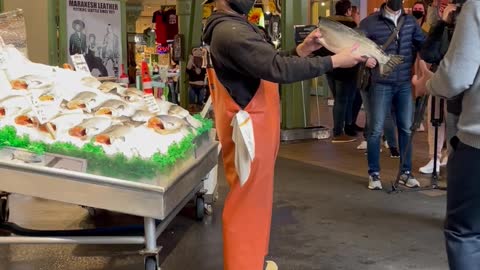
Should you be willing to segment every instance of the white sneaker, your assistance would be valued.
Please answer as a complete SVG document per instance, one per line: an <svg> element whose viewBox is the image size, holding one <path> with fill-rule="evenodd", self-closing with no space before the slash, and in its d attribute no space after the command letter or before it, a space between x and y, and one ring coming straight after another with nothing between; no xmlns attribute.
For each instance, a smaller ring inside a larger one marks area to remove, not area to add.
<svg viewBox="0 0 480 270"><path fill-rule="evenodd" d="M369 176L369 183L368 188L371 190L381 190L383 189L380 177L379 175L374 174Z"/></svg>
<svg viewBox="0 0 480 270"><path fill-rule="evenodd" d="M267 265L265 269L266 270L278 270L278 267L276 263L272 261L267 261L266 263Z"/></svg>
<svg viewBox="0 0 480 270"><path fill-rule="evenodd" d="M387 141L384 142L384 147L387 149L391 148L390 147Z"/></svg>
<svg viewBox="0 0 480 270"><path fill-rule="evenodd" d="M425 132L425 127L423 123L421 123L421 124L417 130L417 132Z"/></svg>
<svg viewBox="0 0 480 270"><path fill-rule="evenodd" d="M368 145L367 142L368 141L362 141L361 143L357 148L357 150L367 150Z"/></svg>
<svg viewBox="0 0 480 270"><path fill-rule="evenodd" d="M410 188L416 188L420 187L420 184L410 172L405 172L400 176L400 179L399 183L406 186Z"/></svg>
<svg viewBox="0 0 480 270"><path fill-rule="evenodd" d="M425 166L420 168L419 171L420 173L425 174L431 174L433 173L434 165L434 161L433 159L429 161ZM437 161L437 166L436 168L438 174L440 171L440 169L441 163Z"/></svg>

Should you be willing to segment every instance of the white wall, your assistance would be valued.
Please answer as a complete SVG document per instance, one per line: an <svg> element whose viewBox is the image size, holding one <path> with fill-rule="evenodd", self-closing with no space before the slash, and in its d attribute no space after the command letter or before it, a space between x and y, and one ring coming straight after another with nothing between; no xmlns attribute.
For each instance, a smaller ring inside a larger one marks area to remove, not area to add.
<svg viewBox="0 0 480 270"><path fill-rule="evenodd" d="M48 29L48 0L4 0L4 10L7 11L13 10L19 8L23 9L26 22L28 54L29 58L34 62L48 64L49 60Z"/></svg>

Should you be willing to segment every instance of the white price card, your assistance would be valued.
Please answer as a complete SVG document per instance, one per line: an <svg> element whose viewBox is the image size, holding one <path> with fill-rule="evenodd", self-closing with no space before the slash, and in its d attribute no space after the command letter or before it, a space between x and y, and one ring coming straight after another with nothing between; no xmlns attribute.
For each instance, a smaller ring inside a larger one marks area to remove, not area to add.
<svg viewBox="0 0 480 270"><path fill-rule="evenodd" d="M76 71L83 71L89 73L90 73L90 70L86 62L84 55L80 54L74 54L76 55L71 55L71 59Z"/></svg>
<svg viewBox="0 0 480 270"><path fill-rule="evenodd" d="M40 124L44 124L48 122L57 112L56 104L55 102L44 104L40 101L39 96L40 92L32 91L28 96L28 98L32 106L32 111L37 118Z"/></svg>
<svg viewBox="0 0 480 270"><path fill-rule="evenodd" d="M160 112L160 108L154 96L150 94L146 94L148 95L144 95L144 99L149 111L152 113L156 113L156 114Z"/></svg>
<svg viewBox="0 0 480 270"><path fill-rule="evenodd" d="M48 121L48 117L47 112L45 107L40 105L40 102L37 96L32 94L29 94L28 96L29 100L32 105L32 110L35 115L40 123L40 124L44 124Z"/></svg>

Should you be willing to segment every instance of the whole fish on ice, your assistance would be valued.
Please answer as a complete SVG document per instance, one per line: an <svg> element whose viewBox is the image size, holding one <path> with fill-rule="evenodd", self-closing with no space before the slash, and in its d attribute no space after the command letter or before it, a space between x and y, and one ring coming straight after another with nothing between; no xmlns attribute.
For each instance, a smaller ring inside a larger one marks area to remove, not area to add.
<svg viewBox="0 0 480 270"><path fill-rule="evenodd" d="M92 110L95 111L95 115L100 115L116 117L125 116L129 116L133 115L135 111L129 107L129 105L124 101L116 99L112 99L106 101L95 108Z"/></svg>
<svg viewBox="0 0 480 270"><path fill-rule="evenodd" d="M134 131L134 127L133 126L125 125L116 125L111 127L95 137L95 142L100 143L98 144L110 145L114 144L118 142L126 142L126 137Z"/></svg>
<svg viewBox="0 0 480 270"><path fill-rule="evenodd" d="M87 119L77 126L73 127L69 130L69 135L76 138L85 139L89 137L95 136L103 132L109 128L112 124L112 119L105 117L92 117L94 118Z"/></svg>
<svg viewBox="0 0 480 270"><path fill-rule="evenodd" d="M125 101L130 102L138 102L143 101L143 93L140 91L136 89L128 88L130 89L127 89L123 92L121 93L117 91L119 94Z"/></svg>
<svg viewBox="0 0 480 270"><path fill-rule="evenodd" d="M387 55L379 45L352 29L340 23L324 18L320 17L318 27L322 35L320 42L325 48L334 53L339 53L342 49L351 48L355 45L359 46L356 53L368 57L375 58L379 64L380 70L380 74L383 76L388 76L398 65L403 63L403 57L396 55Z"/></svg>
<svg viewBox="0 0 480 270"><path fill-rule="evenodd" d="M159 115L161 116L156 116L149 119L147 126L149 128L160 134L165 135L171 134L179 132L182 128L187 126L187 124L183 119L173 116L163 115Z"/></svg>
<svg viewBox="0 0 480 270"><path fill-rule="evenodd" d="M11 81L11 86L13 90L21 90L40 89L48 89L53 87L53 82L50 80L44 77L31 75L27 75L16 79Z"/></svg>
<svg viewBox="0 0 480 270"><path fill-rule="evenodd" d="M94 105L97 101L98 96L95 92L85 91L78 94L70 101L66 105L68 109L72 110L79 109L83 109L89 112L90 110Z"/></svg>
<svg viewBox="0 0 480 270"><path fill-rule="evenodd" d="M15 116L15 115L24 113L30 110L31 108L31 104L26 96L19 95L15 95L13 96L9 96L1 100L0 101L0 118L8 116Z"/></svg>
<svg viewBox="0 0 480 270"><path fill-rule="evenodd" d="M115 91L119 93L121 93L125 91L124 86L123 88L120 84L113 82L104 82L97 88L101 91L105 93L109 93Z"/></svg>

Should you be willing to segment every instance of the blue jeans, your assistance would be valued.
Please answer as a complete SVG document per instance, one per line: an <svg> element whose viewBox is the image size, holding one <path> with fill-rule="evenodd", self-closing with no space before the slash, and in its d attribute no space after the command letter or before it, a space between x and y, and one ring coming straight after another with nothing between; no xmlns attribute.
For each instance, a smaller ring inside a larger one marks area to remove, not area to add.
<svg viewBox="0 0 480 270"><path fill-rule="evenodd" d="M205 97L206 92L205 87L193 86L191 84L189 91L189 100L190 104L203 105Z"/></svg>
<svg viewBox="0 0 480 270"><path fill-rule="evenodd" d="M334 121L333 136L339 136L344 134L344 128L346 124L350 124L352 117L353 107L353 103L355 98L356 92L356 83L354 80L350 81L339 81L332 78L328 77L329 85L334 96L335 103L333 109L333 119Z"/></svg>
<svg viewBox="0 0 480 270"><path fill-rule="evenodd" d="M390 114L386 114L384 129L384 134L388 143L390 147L398 148L397 144L395 128L395 122L393 116L393 110ZM369 123L370 111L369 113L370 99L370 91L360 90L361 97L363 101L364 110L365 114L366 121L363 134L365 141L368 141Z"/></svg>
<svg viewBox="0 0 480 270"><path fill-rule="evenodd" d="M401 155L401 161L403 164L402 170L410 172L412 167L412 149L408 142L411 135L411 131L413 107L411 86L411 83L395 84L396 85L376 84L370 89L369 98L369 120L368 149L368 158L369 174L380 173L380 155L381 139L386 117L392 110L392 105L395 109L395 117L397 124L399 143L399 148Z"/></svg>

